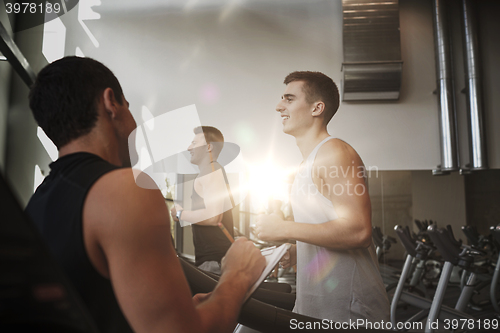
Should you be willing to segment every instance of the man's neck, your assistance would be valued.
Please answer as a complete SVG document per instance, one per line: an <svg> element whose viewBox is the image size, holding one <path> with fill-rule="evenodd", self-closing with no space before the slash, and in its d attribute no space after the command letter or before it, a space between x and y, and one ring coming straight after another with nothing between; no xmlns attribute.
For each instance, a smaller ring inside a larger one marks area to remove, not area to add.
<svg viewBox="0 0 500 333"><path fill-rule="evenodd" d="M295 136L297 145L301 153L304 160L305 160L319 143L330 135L327 132L326 128L320 130L314 131L313 130L305 132L301 135Z"/></svg>
<svg viewBox="0 0 500 333"><path fill-rule="evenodd" d="M214 171L215 166L213 163L217 163L215 160L212 164L209 160L206 160L199 164L198 163L199 172L200 170L200 175L205 175L210 173Z"/></svg>
<svg viewBox="0 0 500 333"><path fill-rule="evenodd" d="M82 152L86 152L94 154L100 157L110 163L117 166L123 166L119 156L117 147L112 143L108 141L102 141L89 134L79 138L73 140L59 149L59 158L74 153Z"/></svg>

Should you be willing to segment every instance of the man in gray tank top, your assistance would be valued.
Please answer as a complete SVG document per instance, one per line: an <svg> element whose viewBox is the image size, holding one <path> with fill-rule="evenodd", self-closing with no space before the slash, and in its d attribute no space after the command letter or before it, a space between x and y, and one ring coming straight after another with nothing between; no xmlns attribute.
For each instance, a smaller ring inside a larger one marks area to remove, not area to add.
<svg viewBox="0 0 500 333"><path fill-rule="evenodd" d="M275 110L281 113L284 132L295 137L297 145L303 157L303 161L297 171L290 195L290 199L295 221L286 221L274 214L261 216L255 227L255 232L260 239L270 241L296 240L296 246L292 246L281 262L284 268L297 264L297 296L294 311L302 314L343 323L355 322L361 326L384 324L389 320L389 302L379 271L371 236L371 205L366 182L364 165L359 155L349 144L328 134L327 125L337 111L339 104L339 94L335 83L327 76L318 72L293 72L285 78L286 89Z"/></svg>

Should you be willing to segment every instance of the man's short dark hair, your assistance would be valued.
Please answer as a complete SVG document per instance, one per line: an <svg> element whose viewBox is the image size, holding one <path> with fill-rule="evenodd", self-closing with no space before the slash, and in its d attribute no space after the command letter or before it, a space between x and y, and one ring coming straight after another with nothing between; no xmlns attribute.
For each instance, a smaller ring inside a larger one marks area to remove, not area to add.
<svg viewBox="0 0 500 333"><path fill-rule="evenodd" d="M208 126L200 126L193 129L195 134L203 133L205 137L207 144L214 143L222 143L220 144L215 144L213 149L213 153L217 158L223 147L224 138L223 135L220 130L214 127Z"/></svg>
<svg viewBox="0 0 500 333"><path fill-rule="evenodd" d="M339 106L339 93L336 85L331 78L320 72L306 71L295 71L286 76L284 82L287 86L291 82L296 81L300 81L304 82L303 87L307 102L310 103L321 101L325 103L325 107L324 120L326 125L330 121L337 111Z"/></svg>
<svg viewBox="0 0 500 333"><path fill-rule="evenodd" d="M123 91L115 75L103 64L93 59L72 56L60 59L48 65L40 71L35 82L32 86L29 94L30 106L36 121L58 148L81 136L89 133L95 125L98 116L97 105L101 94L108 87L113 90L116 99L121 105L123 101Z"/></svg>

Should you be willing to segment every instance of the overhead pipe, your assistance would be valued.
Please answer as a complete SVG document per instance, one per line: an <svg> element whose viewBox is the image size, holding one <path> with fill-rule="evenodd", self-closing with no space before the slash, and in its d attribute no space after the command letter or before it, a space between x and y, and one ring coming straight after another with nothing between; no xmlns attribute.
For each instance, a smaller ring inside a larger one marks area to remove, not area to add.
<svg viewBox="0 0 500 333"><path fill-rule="evenodd" d="M449 172L458 170L459 165L457 143L457 129L455 110L453 82L451 52L447 12L446 0L433 0L433 16L436 72L437 80L437 89L439 97L439 122L440 134L441 156L441 164L433 172L434 175L448 174Z"/></svg>
<svg viewBox="0 0 500 333"><path fill-rule="evenodd" d="M488 169L488 165L484 124L483 96L481 78L481 72L478 37L477 16L471 0L462 0L462 30L464 49L464 59L466 86L465 90L467 98L468 128L469 130L469 152L470 164L466 166L472 171Z"/></svg>

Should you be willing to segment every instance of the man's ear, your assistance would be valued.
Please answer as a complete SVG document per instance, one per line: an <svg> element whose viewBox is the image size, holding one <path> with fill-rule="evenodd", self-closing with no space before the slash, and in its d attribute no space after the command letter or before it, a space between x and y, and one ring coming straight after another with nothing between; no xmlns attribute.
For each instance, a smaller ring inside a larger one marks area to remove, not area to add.
<svg viewBox="0 0 500 333"><path fill-rule="evenodd" d="M208 152L212 152L213 150L213 145L210 143L208 143L207 146L207 150Z"/></svg>
<svg viewBox="0 0 500 333"><path fill-rule="evenodd" d="M324 102L316 102L314 103L313 104L312 115L315 116L319 116L323 114L325 109L325 105Z"/></svg>
<svg viewBox="0 0 500 333"><path fill-rule="evenodd" d="M114 92L112 88L107 88L103 91L102 96L102 98L104 105L106 113L112 117L112 118L116 117L118 108L117 107L119 103L116 99Z"/></svg>

